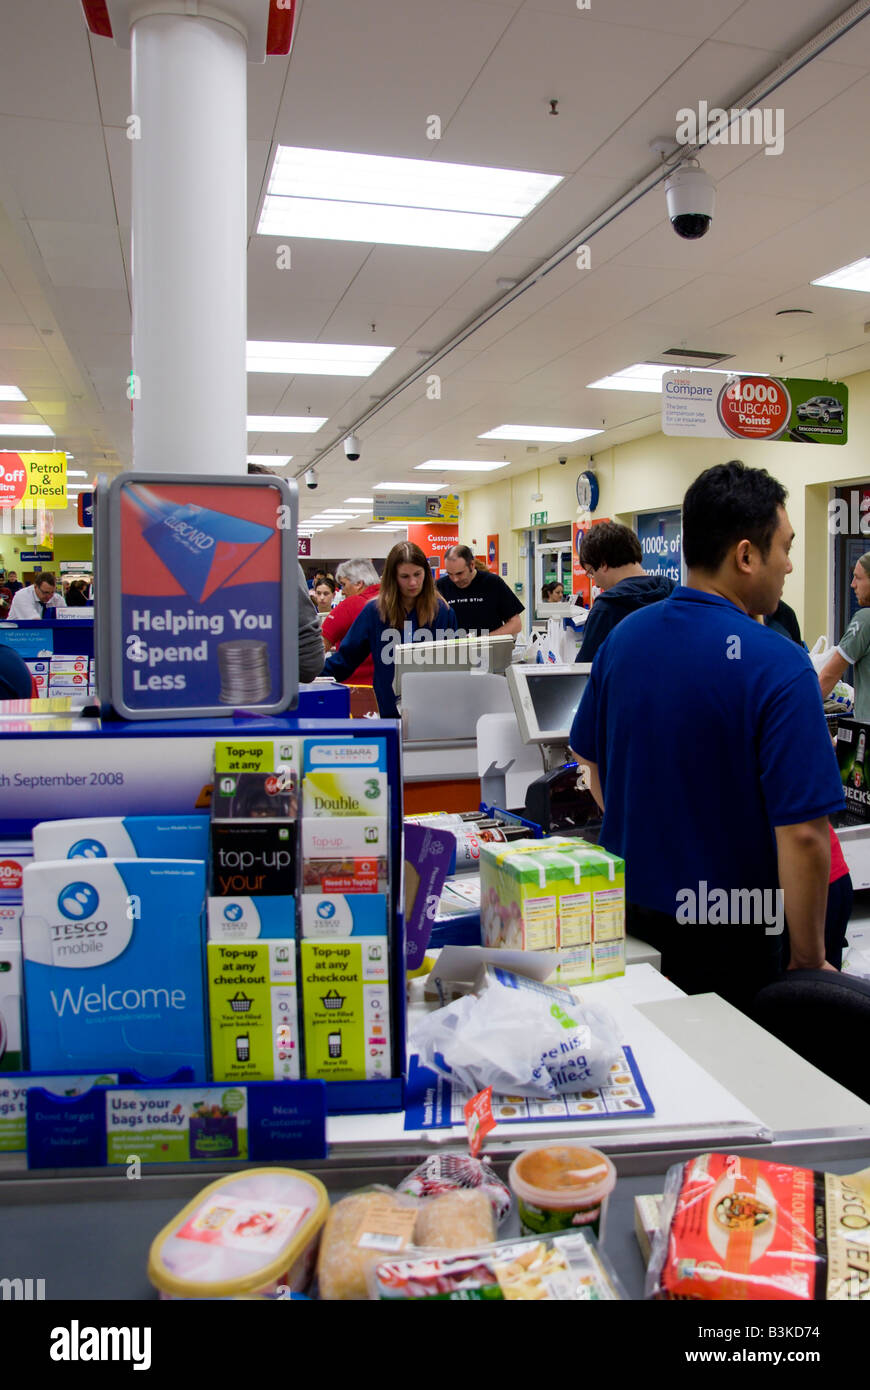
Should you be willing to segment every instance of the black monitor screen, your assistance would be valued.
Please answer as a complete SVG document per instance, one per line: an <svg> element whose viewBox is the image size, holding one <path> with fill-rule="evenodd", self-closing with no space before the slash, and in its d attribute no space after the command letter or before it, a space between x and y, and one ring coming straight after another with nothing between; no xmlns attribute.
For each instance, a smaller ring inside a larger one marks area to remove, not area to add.
<svg viewBox="0 0 870 1390"><path fill-rule="evenodd" d="M539 730L564 732L567 736L588 679L587 673L578 671L551 675L531 673L526 677L535 716Z"/></svg>

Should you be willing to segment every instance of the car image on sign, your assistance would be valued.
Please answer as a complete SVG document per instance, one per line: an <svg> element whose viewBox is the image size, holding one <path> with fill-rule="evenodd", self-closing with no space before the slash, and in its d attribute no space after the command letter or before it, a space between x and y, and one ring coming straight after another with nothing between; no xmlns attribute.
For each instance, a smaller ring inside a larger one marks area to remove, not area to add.
<svg viewBox="0 0 870 1390"><path fill-rule="evenodd" d="M832 396L816 396L797 406L797 420L812 420L817 419L826 424L830 419L836 419L842 422L844 415L843 404Z"/></svg>

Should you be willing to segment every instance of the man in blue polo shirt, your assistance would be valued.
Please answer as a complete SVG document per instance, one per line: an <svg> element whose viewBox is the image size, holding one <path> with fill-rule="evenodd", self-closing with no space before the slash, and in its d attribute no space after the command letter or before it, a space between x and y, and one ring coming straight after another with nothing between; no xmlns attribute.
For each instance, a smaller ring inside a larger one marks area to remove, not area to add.
<svg viewBox="0 0 870 1390"><path fill-rule="evenodd" d="M780 599L794 533L784 507L786 490L766 472L734 462L708 469L690 486L683 503L683 543L689 582L663 601L625 618L601 646L571 730L571 746L591 770L593 789L605 811L599 843L626 859L627 929L662 949L662 971L689 993L714 991L745 1009L759 989L782 971L784 944L790 946L790 968L832 968L824 961L824 925L830 858L828 817L843 807L843 793L814 671L805 651L777 638L749 614L772 614Z"/></svg>

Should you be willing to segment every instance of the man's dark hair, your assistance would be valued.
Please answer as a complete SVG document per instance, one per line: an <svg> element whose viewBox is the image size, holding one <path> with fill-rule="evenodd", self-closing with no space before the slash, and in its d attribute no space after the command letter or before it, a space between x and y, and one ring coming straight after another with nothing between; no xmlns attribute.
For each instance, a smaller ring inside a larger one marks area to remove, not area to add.
<svg viewBox="0 0 870 1390"><path fill-rule="evenodd" d="M41 571L36 574L34 581L34 587L37 588L45 583L49 584L53 587L57 587L57 582L55 573L50 571Z"/></svg>
<svg viewBox="0 0 870 1390"><path fill-rule="evenodd" d="M630 528L622 524L613 522L603 522L590 528L580 545L578 556L580 564L597 570L605 564L610 568L618 568L636 563L642 563L642 549L636 533Z"/></svg>
<svg viewBox="0 0 870 1390"><path fill-rule="evenodd" d="M683 554L688 568L698 568L710 573L719 569L731 547L744 539L750 540L766 561L778 523L778 508L785 504L787 490L764 469L749 468L737 460L706 469L690 486L684 497L682 510Z"/></svg>
<svg viewBox="0 0 870 1390"><path fill-rule="evenodd" d="M475 568L475 557L473 552L467 545L457 544L449 548L446 552L444 558L458 558L462 560L471 568Z"/></svg>

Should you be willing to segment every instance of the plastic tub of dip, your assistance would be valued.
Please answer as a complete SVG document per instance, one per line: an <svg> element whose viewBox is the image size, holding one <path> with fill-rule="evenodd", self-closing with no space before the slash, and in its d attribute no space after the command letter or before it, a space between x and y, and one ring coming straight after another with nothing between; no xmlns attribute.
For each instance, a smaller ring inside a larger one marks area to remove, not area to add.
<svg viewBox="0 0 870 1390"><path fill-rule="evenodd" d="M149 1252L148 1277L163 1299L229 1299L259 1297L286 1297L305 1288L311 1279L321 1230L330 1206L326 1191L319 1179L298 1170L273 1167L245 1171L220 1178L201 1191L156 1237Z"/></svg>
<svg viewBox="0 0 870 1390"><path fill-rule="evenodd" d="M591 1230L597 1238L602 1238L608 1198L616 1183L616 1170L610 1159L598 1150L575 1143L566 1142L534 1146L518 1155L509 1169L509 1184L517 1200L523 1235L553 1233L581 1226Z"/></svg>

